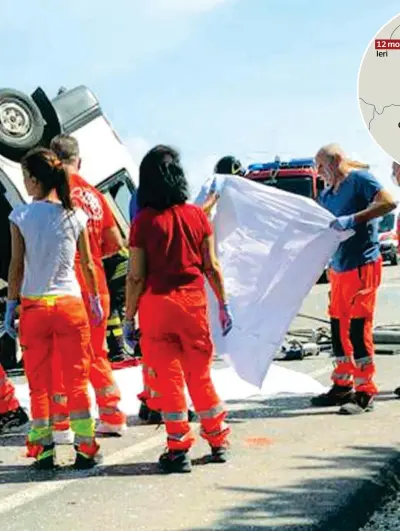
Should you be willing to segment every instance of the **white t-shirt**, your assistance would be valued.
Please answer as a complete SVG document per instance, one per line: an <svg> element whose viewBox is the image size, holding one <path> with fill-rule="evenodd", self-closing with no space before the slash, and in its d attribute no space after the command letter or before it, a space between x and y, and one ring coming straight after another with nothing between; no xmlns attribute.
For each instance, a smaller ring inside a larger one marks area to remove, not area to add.
<svg viewBox="0 0 400 531"><path fill-rule="evenodd" d="M77 249L77 241L88 220L87 216L80 208L69 212L59 204L43 201L34 201L34 202L16 207L11 213L9 218L19 229L24 239L25 245L25 263L23 283L21 291L21 296L66 295L80 296L81 292L75 273L74 262Z"/></svg>

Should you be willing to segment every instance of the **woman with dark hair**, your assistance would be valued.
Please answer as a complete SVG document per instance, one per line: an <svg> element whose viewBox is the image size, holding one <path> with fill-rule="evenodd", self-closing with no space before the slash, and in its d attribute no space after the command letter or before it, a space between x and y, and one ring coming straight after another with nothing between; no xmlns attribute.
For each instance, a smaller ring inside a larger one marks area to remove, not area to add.
<svg viewBox="0 0 400 531"><path fill-rule="evenodd" d="M32 203L22 205L14 209L9 217L11 223L12 253L8 279L7 330L15 330L16 308L21 297L20 339L25 369L30 391L32 426L27 438L28 456L34 458L36 466L41 469L54 468L54 446L50 416L50 401L52 389L51 363L53 342L56 338L61 355L72 428L75 434L76 468L90 468L95 465L99 447L94 438L94 421L91 416L88 383L91 353L89 324L74 268L74 262L77 246L80 253L82 267L90 290L91 318L99 322L103 317L98 295L97 283L86 230L87 216L82 210L73 208L70 196L68 179L61 163L52 151L42 148L38 148L28 153L21 163L27 192L33 199Z"/></svg>
<svg viewBox="0 0 400 531"><path fill-rule="evenodd" d="M141 334L141 347L147 372L146 382L149 388L148 407L153 410L160 410L166 427L168 451L160 456L159 465L164 472L191 472L191 465L188 452L194 441L188 420L188 410L185 398L185 383L202 424L201 434L211 446L211 461L226 462L229 428L224 421L226 413L214 388L210 374L213 349L208 318L204 276L208 279L219 303L222 332L225 336L232 329L232 318L226 298L221 270L214 252L214 242L210 223L201 208L187 203L189 191L178 153L168 146L156 146L143 159L139 172L138 206L140 211L131 227L130 242L130 270L127 278L126 305L127 334L132 327L135 315L138 309Z"/></svg>

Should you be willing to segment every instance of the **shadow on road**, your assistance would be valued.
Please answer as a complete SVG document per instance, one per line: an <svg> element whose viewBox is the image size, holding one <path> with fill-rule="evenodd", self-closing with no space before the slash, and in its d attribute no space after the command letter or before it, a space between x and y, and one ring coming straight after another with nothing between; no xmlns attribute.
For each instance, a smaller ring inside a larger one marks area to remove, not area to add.
<svg viewBox="0 0 400 531"><path fill-rule="evenodd" d="M317 409L310 406L310 396L285 396L256 401L252 400L234 400L226 402L230 409L228 419L232 423L248 419L283 418L307 416L322 416L337 415L339 408L323 408ZM400 407L400 399L394 395L392 391L382 391L376 399L377 407L379 407L379 402L392 401L399 401Z"/></svg>
<svg viewBox="0 0 400 531"><path fill-rule="evenodd" d="M218 514L209 512L210 521L217 521L211 530L240 531L337 531L356 531L375 509L387 487L389 480L398 485L400 476L400 460L398 450L391 447L381 446L368 446L360 444L345 447L341 456L316 455L313 448L298 457L304 461L297 469L302 471L303 480L274 488L273 482L262 488L251 488L227 485L224 476L211 488L233 494L230 508ZM146 461L99 467L96 471L82 473L65 469L55 472L37 472L24 465L6 465L0 462L0 485L35 483L46 481L56 482L62 480L85 479L93 476L110 477L133 477L161 475L155 463ZM268 418L281 418L312 415L336 415L337 410L311 410L308 396L289 396L260 401L244 400L227 402L230 408L229 422L236 423ZM24 446L24 436L0 438L1 446ZM378 400L385 401L391 399L397 400L389 389L383 392ZM316 478L310 477L309 470L327 470ZM233 455L232 466L241 458L240 451ZM210 531L210 528L197 527L185 531ZM344 507L339 517L331 508ZM193 465L198 466L205 464L203 459L197 459ZM362 442L362 433L358 438Z"/></svg>
<svg viewBox="0 0 400 531"><path fill-rule="evenodd" d="M210 515L214 520L213 531L352 531L356 531L365 523L381 502L383 496L393 492L400 479L400 459L396 450L390 447L348 446L348 452L357 451L358 455L351 454L332 458L326 457L302 456L310 460L310 467L301 467L305 472L308 468L331 469L338 470L334 477L314 479L305 479L299 483L275 490L272 485L262 489L219 487L226 492L231 492L236 501L238 495L251 500L246 503L236 503L229 509L218 515ZM354 477L346 477L346 471L360 470ZM186 531L210 531L209 528L195 527ZM349 499L341 499L341 493L350 493Z"/></svg>

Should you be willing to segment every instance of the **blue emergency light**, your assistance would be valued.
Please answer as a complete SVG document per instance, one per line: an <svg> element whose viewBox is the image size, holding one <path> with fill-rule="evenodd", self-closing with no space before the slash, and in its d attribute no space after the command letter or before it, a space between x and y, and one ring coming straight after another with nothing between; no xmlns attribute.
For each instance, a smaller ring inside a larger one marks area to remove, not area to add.
<svg viewBox="0 0 400 531"><path fill-rule="evenodd" d="M264 171L280 169L298 169L302 168L304 169L308 168L315 167L315 162L314 158L300 158L292 159L288 161L280 161L278 156L274 162L260 163L255 163L248 166L248 172L259 171Z"/></svg>

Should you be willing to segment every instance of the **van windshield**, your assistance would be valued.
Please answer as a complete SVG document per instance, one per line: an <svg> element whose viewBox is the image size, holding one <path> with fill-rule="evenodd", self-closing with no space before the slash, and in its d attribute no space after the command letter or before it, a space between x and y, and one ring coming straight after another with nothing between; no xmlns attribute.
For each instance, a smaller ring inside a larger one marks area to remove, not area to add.
<svg viewBox="0 0 400 531"><path fill-rule="evenodd" d="M392 213L390 213L381 218L378 229L379 233L382 233L392 231L395 227L395 215Z"/></svg>

